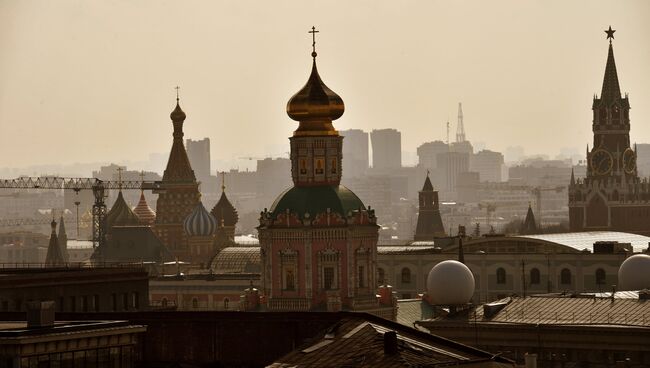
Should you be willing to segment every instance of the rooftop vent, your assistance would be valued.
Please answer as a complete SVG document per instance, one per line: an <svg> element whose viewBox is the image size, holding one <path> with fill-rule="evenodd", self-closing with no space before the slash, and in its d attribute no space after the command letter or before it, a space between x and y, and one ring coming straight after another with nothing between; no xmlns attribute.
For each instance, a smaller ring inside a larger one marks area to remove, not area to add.
<svg viewBox="0 0 650 368"><path fill-rule="evenodd" d="M50 327L54 325L55 317L55 301L37 301L27 303L27 328L37 328Z"/></svg>
<svg viewBox="0 0 650 368"><path fill-rule="evenodd" d="M398 346L397 333L394 331L388 331L384 333L384 353L387 355L392 355L397 354L398 350Z"/></svg>

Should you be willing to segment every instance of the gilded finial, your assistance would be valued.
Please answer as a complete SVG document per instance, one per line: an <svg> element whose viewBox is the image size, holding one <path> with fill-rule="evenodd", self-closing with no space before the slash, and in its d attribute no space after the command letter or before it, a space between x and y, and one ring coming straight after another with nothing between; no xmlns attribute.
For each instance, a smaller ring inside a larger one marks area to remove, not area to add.
<svg viewBox="0 0 650 368"><path fill-rule="evenodd" d="M612 30L611 25L610 25L608 29L608 30L603 31L607 34L607 38L609 41L611 45L613 38L614 40L614 34L616 31L617 30Z"/></svg>
<svg viewBox="0 0 650 368"><path fill-rule="evenodd" d="M222 187L222 192L225 192L225 187L226 189L225 182L225 175L226 175L225 171L222 171L222 184L221 189Z"/></svg>
<svg viewBox="0 0 650 368"><path fill-rule="evenodd" d="M307 33L312 33L312 48L313 50L311 55L314 59L317 55L317 54L315 50L315 45L316 43L315 38L315 34L320 32L316 30L315 26L312 26L312 30Z"/></svg>

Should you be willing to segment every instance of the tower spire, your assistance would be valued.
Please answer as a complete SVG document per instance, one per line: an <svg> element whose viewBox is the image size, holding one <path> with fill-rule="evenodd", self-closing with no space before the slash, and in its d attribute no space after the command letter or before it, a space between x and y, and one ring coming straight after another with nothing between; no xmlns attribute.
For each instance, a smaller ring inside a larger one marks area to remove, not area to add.
<svg viewBox="0 0 650 368"><path fill-rule="evenodd" d="M611 26L605 32L609 41L609 46L608 55L605 72L601 93L601 100L608 103L620 99L621 95L614 55L612 41L614 39L614 35L615 30L611 30Z"/></svg>
<svg viewBox="0 0 650 368"><path fill-rule="evenodd" d="M465 142L466 140L464 127L463 116L462 106L462 102L459 102L458 107L458 119L457 126L456 141L459 142Z"/></svg>

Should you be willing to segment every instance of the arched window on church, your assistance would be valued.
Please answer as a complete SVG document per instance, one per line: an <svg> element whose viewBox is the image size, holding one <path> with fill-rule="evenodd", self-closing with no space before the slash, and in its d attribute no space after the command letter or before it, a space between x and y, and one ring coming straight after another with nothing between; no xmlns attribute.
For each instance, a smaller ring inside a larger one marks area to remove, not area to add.
<svg viewBox="0 0 650 368"><path fill-rule="evenodd" d="M497 284L505 284L506 282L506 272L504 268L498 268L496 271Z"/></svg>
<svg viewBox="0 0 650 368"><path fill-rule="evenodd" d="M595 274L596 284L599 285L604 285L606 282L606 271L601 268L600 268L596 270Z"/></svg>
<svg viewBox="0 0 650 368"><path fill-rule="evenodd" d="M539 269L535 268L534 268L530 270L530 284L532 285L536 285L540 284L540 273Z"/></svg>
<svg viewBox="0 0 650 368"><path fill-rule="evenodd" d="M411 282L411 271L409 268L405 267L401 270L401 280L402 284L410 284Z"/></svg>
<svg viewBox="0 0 650 368"><path fill-rule="evenodd" d="M336 174L337 172L337 160L336 158L332 158L331 160L330 171L331 174Z"/></svg>
<svg viewBox="0 0 650 368"><path fill-rule="evenodd" d="M560 277L560 284L565 285L570 285L572 280L571 281L572 277L571 272L568 268L564 268L561 270Z"/></svg>

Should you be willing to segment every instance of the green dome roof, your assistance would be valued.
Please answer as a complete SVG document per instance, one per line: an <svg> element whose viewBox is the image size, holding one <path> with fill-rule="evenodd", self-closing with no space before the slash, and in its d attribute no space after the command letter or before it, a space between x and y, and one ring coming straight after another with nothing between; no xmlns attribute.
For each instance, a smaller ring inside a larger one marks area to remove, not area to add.
<svg viewBox="0 0 650 368"><path fill-rule="evenodd" d="M341 185L337 186L291 187L280 195L273 204L270 211L274 217L288 209L302 218L305 213L309 213L312 217L320 213L326 212L328 207L333 212L338 213L345 217L351 211L360 209L365 210L364 204L354 193L344 186Z"/></svg>

